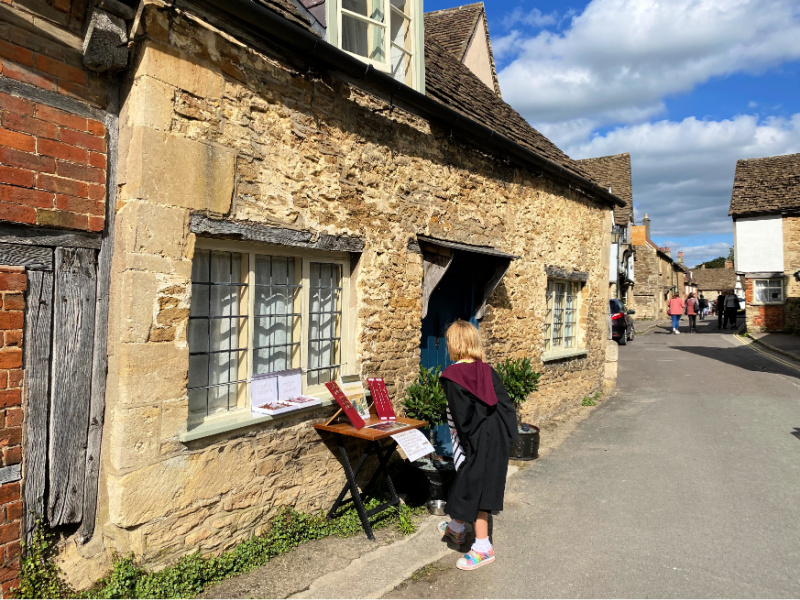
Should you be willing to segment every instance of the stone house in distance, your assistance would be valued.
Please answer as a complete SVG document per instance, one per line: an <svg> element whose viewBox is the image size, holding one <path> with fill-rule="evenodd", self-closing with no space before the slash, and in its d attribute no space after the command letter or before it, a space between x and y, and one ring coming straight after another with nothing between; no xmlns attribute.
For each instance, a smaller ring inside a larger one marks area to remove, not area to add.
<svg viewBox="0 0 800 600"><path fill-rule="evenodd" d="M737 277L732 262L727 261L725 268L710 268L702 267L694 269L693 274L693 278L697 285L697 289L698 293L703 294L705 298L710 303L714 302L718 296L728 290L735 289L737 281Z"/></svg>
<svg viewBox="0 0 800 600"><path fill-rule="evenodd" d="M800 330L800 154L737 161L729 214L733 218L736 274L744 280L747 327L756 330L780 331L785 329Z"/></svg>
<svg viewBox="0 0 800 600"><path fill-rule="evenodd" d="M104 573L114 553L133 554L148 566L158 566L191 552L219 552L258 532L281 505L316 511L330 505L344 478L341 466L311 425L334 413L323 383L342 372L385 377L395 404L424 365L439 365L447 358L442 332L455 317L479 324L492 363L508 356L530 356L542 375L540 390L526 406L525 419L539 423L601 388L605 372L609 253L613 209L625 203L523 120L499 96L493 68L491 86L466 58L486 28L482 7L467 43L449 49L423 34L422 2L387 0L371 14L356 0L298 3L287 0L146 1L87 11L85 2L14 1L0 5L4 16L0 89L3 285L4 310L12 311L4 337L5 427L27 443L5 450L6 517L22 536L26 511L39 512L65 536L59 560L75 585L86 585ZM304 392L322 397L323 407L272 417L250 412L250 377L289 368L302 369ZM3 551L14 561L14 540ZM78 343L63 332L81 331Z"/></svg>
<svg viewBox="0 0 800 600"><path fill-rule="evenodd" d="M633 302L630 307L636 310L636 319L658 319L666 317L667 302L673 293L677 292L683 295L686 291L686 267L672 259L669 248L659 248L650 237L650 219L646 214L642 225L632 226L632 243L635 254L635 267L637 282L633 295Z"/></svg>
<svg viewBox="0 0 800 600"><path fill-rule="evenodd" d="M601 184L625 202L625 206L614 208L614 226L612 230L612 240L610 248L609 297L622 299L626 306L631 306L635 279L634 270L635 266L634 249L632 242L632 232L634 220L630 153L587 159L577 161Z"/></svg>

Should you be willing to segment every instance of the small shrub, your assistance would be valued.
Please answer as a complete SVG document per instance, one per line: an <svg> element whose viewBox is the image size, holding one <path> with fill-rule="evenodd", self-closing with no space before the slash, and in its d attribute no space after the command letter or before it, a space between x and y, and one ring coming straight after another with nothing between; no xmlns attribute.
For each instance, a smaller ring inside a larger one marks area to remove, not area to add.
<svg viewBox="0 0 800 600"><path fill-rule="evenodd" d="M515 359L507 358L495 367L502 380L504 385L515 408L518 413L530 393L538 389L538 382L542 374L532 370L530 358L521 358Z"/></svg>
<svg viewBox="0 0 800 600"><path fill-rule="evenodd" d="M446 422L446 397L440 379L442 367L438 366L434 368L425 368L420 365L419 379L417 383L411 385L407 388L403 404L405 414L408 418L427 421L431 428Z"/></svg>
<svg viewBox="0 0 800 600"><path fill-rule="evenodd" d="M601 396L601 392L597 392L591 396L584 397L582 401L582 406L595 406L597 401Z"/></svg>
<svg viewBox="0 0 800 600"><path fill-rule="evenodd" d="M55 553L55 535L46 529L41 521L37 520L31 543L24 546L21 559L20 580L20 586L14 592L14 597L21 598L54 598L69 597L73 592L61 577L61 572L53 561Z"/></svg>

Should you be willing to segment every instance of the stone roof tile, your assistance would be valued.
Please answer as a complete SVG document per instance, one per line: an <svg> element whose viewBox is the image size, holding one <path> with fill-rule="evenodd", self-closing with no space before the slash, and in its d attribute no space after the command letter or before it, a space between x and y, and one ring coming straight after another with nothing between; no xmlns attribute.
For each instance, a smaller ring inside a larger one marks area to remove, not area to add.
<svg viewBox="0 0 800 600"><path fill-rule="evenodd" d="M698 284L698 291L711 291L729 289L734 289L736 282L736 274L734 269L730 268L697 268L693 270L693 280Z"/></svg>
<svg viewBox="0 0 800 600"><path fill-rule="evenodd" d="M614 212L615 224L621 226L629 225L633 220L633 208L630 153L614 155L580 160L576 161L603 187L607 188L615 195L626 203L626 207L615 207Z"/></svg>
<svg viewBox="0 0 800 600"><path fill-rule="evenodd" d="M729 214L734 217L763 214L776 214L800 211L800 153L780 156L754 159L746 159L737 161Z"/></svg>
<svg viewBox="0 0 800 600"><path fill-rule="evenodd" d="M479 20L484 12L483 2L430 12L424 14L425 36L433 39L454 56L457 60L462 61Z"/></svg>

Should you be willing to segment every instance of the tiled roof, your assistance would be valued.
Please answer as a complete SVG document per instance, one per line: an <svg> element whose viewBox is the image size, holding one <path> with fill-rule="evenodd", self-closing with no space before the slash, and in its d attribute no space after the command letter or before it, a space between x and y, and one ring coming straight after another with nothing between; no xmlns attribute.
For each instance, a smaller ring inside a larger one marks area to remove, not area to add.
<svg viewBox="0 0 800 600"><path fill-rule="evenodd" d="M483 2L458 7L425 13L424 18L425 35L438 43L449 52L458 60L462 61L479 20L484 12Z"/></svg>
<svg viewBox="0 0 800 600"><path fill-rule="evenodd" d="M572 160L547 138L536 130L518 113L495 94L468 68L432 39L426 37L425 47L426 81L426 95L505 136L543 157L586 179L593 178L577 161Z"/></svg>
<svg viewBox="0 0 800 600"><path fill-rule="evenodd" d="M593 179L597 181L601 186L609 189L615 195L626 203L626 207L615 207L614 212L615 224L621 226L629 225L633 220L633 210L630 153L614 155L575 161L591 174Z"/></svg>
<svg viewBox="0 0 800 600"><path fill-rule="evenodd" d="M698 291L714 291L734 288L736 283L736 277L735 270L731 268L698 268L693 270L693 280L698 284Z"/></svg>
<svg viewBox="0 0 800 600"><path fill-rule="evenodd" d="M792 154L765 158L741 160L737 161L735 176L729 214L734 217L747 215L772 214L800 210L800 154Z"/></svg>
<svg viewBox="0 0 800 600"><path fill-rule="evenodd" d="M473 36L477 34L476 29L481 19L484 18L485 36L485 41L488 50L494 90L497 95L501 96L491 44L488 27L488 21L485 16L485 10L483 2L476 3L443 10L429 12L424 14L425 37L434 40L453 55L458 61L463 62L465 55Z"/></svg>
<svg viewBox="0 0 800 600"><path fill-rule="evenodd" d="M305 29L311 31L310 23L298 10L295 4L292 0L254 0L254 2L261 5L283 17L288 21Z"/></svg>

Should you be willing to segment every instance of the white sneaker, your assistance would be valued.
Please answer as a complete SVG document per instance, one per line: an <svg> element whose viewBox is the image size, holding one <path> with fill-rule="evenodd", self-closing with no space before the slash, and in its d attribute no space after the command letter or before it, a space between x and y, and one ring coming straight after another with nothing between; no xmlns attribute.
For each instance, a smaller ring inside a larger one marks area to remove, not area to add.
<svg viewBox="0 0 800 600"><path fill-rule="evenodd" d="M675 329L674 332L674 334L680 334L679 330Z"/></svg>

